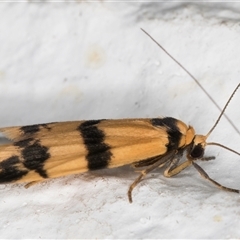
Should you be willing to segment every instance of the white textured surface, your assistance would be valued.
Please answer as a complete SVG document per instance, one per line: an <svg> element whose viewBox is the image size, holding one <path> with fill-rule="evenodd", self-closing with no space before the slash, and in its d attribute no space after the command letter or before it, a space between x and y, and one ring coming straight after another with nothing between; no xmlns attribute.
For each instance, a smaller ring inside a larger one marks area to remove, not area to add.
<svg viewBox="0 0 240 240"><path fill-rule="evenodd" d="M200 82L222 107L239 80L240 73L240 4L212 3L122 3L107 3L103 1L94 3L75 2L70 3L25 3L17 4L1 3L0 8L0 103L1 118L0 126L22 125L55 121L108 118L172 116L194 126L197 132L205 134L211 127L220 112L216 108L195 84L192 79L159 49L139 28L144 28L170 52L191 72L198 78ZM137 175L130 167L124 167L119 169L105 170L52 180L34 186L26 190L22 185L0 185L0 238L7 238L240 238L240 196L219 190L201 178L193 167L170 179L166 179L156 170L133 191L133 204L129 204L126 195L129 186ZM219 148L209 147L208 154L217 156L217 160L201 164L211 177L228 186L240 188L239 157ZM238 150L240 146L240 137L227 122L223 119L210 138ZM238 93L229 107L227 114L240 130L239 120L240 116L239 106L240 93Z"/></svg>

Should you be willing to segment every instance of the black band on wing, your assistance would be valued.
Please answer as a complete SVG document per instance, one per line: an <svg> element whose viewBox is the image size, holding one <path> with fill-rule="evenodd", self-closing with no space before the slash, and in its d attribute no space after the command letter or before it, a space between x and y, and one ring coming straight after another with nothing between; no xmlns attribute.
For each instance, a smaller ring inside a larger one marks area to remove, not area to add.
<svg viewBox="0 0 240 240"><path fill-rule="evenodd" d="M21 164L21 162L18 156L13 156L9 158L0 162L0 183L7 183L16 181L20 179L28 173L28 171L24 169L19 168L19 167Z"/></svg>
<svg viewBox="0 0 240 240"><path fill-rule="evenodd" d="M105 135L103 131L99 129L97 125L103 120L90 120L84 122L79 126L77 130L80 132L87 150L88 150L88 154L87 154L86 158L88 162L88 166L89 170L94 170L103 168L107 167L111 158L112 154L110 150L110 146L104 143Z"/></svg>
<svg viewBox="0 0 240 240"><path fill-rule="evenodd" d="M153 126L161 126L165 127L168 135L168 139L169 141L167 145L166 146L168 151L175 150L173 149L178 149L179 144L182 136L182 134L179 130L177 123L178 120L170 117L166 117L164 118L157 118L151 119L151 122Z"/></svg>

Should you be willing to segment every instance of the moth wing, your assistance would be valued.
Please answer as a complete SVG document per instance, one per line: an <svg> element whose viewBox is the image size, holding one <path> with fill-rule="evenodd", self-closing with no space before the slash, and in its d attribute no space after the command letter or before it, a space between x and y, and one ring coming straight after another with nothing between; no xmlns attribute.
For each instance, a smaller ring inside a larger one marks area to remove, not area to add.
<svg viewBox="0 0 240 240"><path fill-rule="evenodd" d="M156 156L160 156L166 153L168 141L168 135L165 127L154 127L148 119L127 119L123 120L99 120L43 124L20 127L10 127L1 129L4 135L13 140L13 143L0 146L0 182L25 182L40 181L49 178L53 178L66 175L84 172L107 167L116 167L129 164Z"/></svg>

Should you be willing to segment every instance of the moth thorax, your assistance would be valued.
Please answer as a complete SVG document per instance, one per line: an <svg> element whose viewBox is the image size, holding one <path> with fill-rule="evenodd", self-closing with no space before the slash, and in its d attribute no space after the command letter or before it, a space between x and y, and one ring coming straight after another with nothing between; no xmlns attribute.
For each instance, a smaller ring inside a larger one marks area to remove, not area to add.
<svg viewBox="0 0 240 240"><path fill-rule="evenodd" d="M186 133L185 140L185 146L187 146L193 142L195 135L195 131L193 127L191 126L189 126Z"/></svg>
<svg viewBox="0 0 240 240"><path fill-rule="evenodd" d="M198 159L203 157L206 144L206 136L200 135L195 135L194 139L193 140L193 144L189 154L192 159Z"/></svg>

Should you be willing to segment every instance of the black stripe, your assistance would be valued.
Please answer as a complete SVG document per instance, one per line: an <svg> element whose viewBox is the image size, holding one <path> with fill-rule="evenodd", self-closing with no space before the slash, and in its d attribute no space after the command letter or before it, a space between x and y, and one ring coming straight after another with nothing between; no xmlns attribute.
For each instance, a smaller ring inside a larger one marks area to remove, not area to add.
<svg viewBox="0 0 240 240"><path fill-rule="evenodd" d="M20 170L21 163L20 159L16 156L13 156L9 158L0 162L0 183L7 183L16 181L20 179L28 173L28 171L26 170Z"/></svg>
<svg viewBox="0 0 240 240"><path fill-rule="evenodd" d="M30 145L28 145L25 147L23 149L21 153L24 160L23 163L24 165L27 169L36 171L40 176L44 178L48 178L48 176L46 170L44 170L44 162L51 157L48 151L49 150L47 147L43 146L37 141L36 141Z"/></svg>
<svg viewBox="0 0 240 240"><path fill-rule="evenodd" d="M24 126L19 129L25 134L33 134L38 132L42 129L39 127L47 128L45 129L51 130L51 128L47 125L49 124L36 124L34 125Z"/></svg>
<svg viewBox="0 0 240 240"><path fill-rule="evenodd" d="M170 151L178 148L182 134L177 126L177 121L179 120L170 117L167 117L163 118L157 118L151 119L152 125L155 126L161 126L166 127L169 142L168 143L166 146L168 151Z"/></svg>
<svg viewBox="0 0 240 240"><path fill-rule="evenodd" d="M26 138L28 139L21 140L13 143L14 146L18 146L19 148L23 148L29 146L31 142L31 141L35 140L32 138Z"/></svg>
<svg viewBox="0 0 240 240"><path fill-rule="evenodd" d="M88 162L88 169L90 170L94 170L103 168L107 167L111 158L112 154L110 150L110 146L104 143L105 136L103 131L99 129L98 129L97 125L102 121L100 120L91 120L83 122L77 129L80 132L83 139L85 145L88 151L86 158Z"/></svg>

